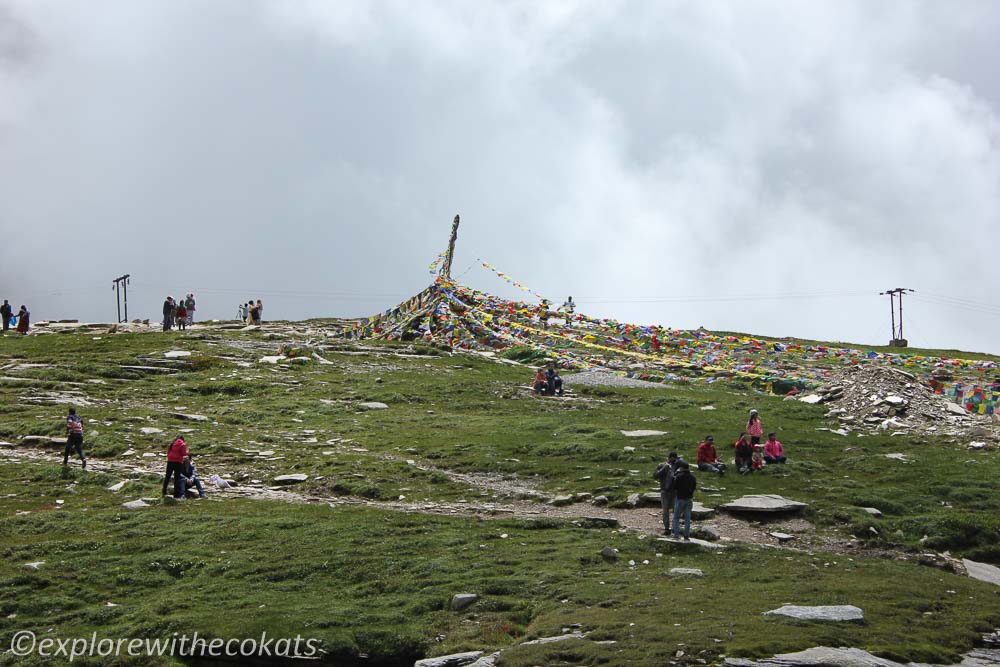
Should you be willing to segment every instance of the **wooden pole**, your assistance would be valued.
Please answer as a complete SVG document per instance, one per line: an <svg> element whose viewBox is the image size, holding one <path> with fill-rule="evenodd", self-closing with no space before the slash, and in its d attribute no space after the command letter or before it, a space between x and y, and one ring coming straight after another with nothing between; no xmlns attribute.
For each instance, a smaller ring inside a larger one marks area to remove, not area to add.
<svg viewBox="0 0 1000 667"><path fill-rule="evenodd" d="M447 254L440 271L440 276L446 279L450 279L452 262L457 238L457 233L460 222L460 216L456 214L454 218Z"/></svg>

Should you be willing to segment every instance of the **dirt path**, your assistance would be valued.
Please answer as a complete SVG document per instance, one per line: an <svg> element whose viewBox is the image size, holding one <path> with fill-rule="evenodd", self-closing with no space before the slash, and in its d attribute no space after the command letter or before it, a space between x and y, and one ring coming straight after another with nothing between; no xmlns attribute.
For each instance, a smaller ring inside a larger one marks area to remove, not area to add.
<svg viewBox="0 0 1000 667"><path fill-rule="evenodd" d="M652 536L663 535L661 512L656 506L628 509L595 506L588 503L575 503L559 507L530 500L422 502L372 500L348 496L302 493L295 490L257 484L241 484L222 491L207 483L211 500L238 497L302 504L323 503L332 506L362 506L385 510L445 516L475 517L480 519L503 518L552 518L572 520L595 519L614 520L621 528ZM823 532L804 519L784 517L766 521L745 519L720 513L693 525L710 525L720 534L720 543L732 542L799 551L819 551L850 556L866 556L906 558L910 555L894 550L873 550L854 540ZM504 496L542 494L530 486L495 475L459 473L429 466L416 466L422 469L441 472L456 482L478 491L485 491ZM162 461L153 459L131 462L89 459L87 471L131 476L160 476ZM0 449L0 462L33 462L58 463L60 457L37 449L7 447ZM793 536L791 540L783 541L770 534L777 532Z"/></svg>

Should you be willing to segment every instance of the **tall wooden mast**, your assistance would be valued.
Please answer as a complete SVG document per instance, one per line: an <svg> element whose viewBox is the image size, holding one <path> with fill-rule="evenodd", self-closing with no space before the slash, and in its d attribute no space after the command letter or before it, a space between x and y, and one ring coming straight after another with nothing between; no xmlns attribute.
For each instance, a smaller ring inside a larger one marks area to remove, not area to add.
<svg viewBox="0 0 1000 667"><path fill-rule="evenodd" d="M447 253L440 270L440 276L446 280L451 278L451 271L452 263L457 237L457 233L460 222L460 217L457 213L454 218Z"/></svg>

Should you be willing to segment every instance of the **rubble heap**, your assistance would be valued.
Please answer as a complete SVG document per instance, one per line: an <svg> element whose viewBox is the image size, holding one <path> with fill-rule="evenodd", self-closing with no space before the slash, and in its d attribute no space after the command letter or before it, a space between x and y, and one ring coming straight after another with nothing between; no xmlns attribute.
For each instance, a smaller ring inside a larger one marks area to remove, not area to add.
<svg viewBox="0 0 1000 667"><path fill-rule="evenodd" d="M841 425L837 432L845 433L853 430L888 431L894 434L919 433L923 434L984 437L989 434L989 421L966 411L963 407L936 393L913 374L891 366L880 364L866 364L844 368L813 392L797 399L808 403L830 405L827 418L836 418Z"/></svg>

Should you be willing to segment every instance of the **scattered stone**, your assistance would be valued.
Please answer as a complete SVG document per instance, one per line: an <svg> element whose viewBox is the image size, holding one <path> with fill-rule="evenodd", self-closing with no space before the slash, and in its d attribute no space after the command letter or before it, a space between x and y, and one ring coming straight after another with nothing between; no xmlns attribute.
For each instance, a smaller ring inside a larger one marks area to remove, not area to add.
<svg viewBox="0 0 1000 667"><path fill-rule="evenodd" d="M803 396L798 399L800 401L809 404L817 404L824 400L822 395L816 394L808 394L810 395Z"/></svg>
<svg viewBox="0 0 1000 667"><path fill-rule="evenodd" d="M138 509L143 508L150 507L150 505L140 499L135 500L123 503L122 506L128 509Z"/></svg>
<svg viewBox="0 0 1000 667"><path fill-rule="evenodd" d="M304 482L308 480L308 475L299 473L300 474L290 474L280 475L274 478L273 483L276 485L292 485Z"/></svg>
<svg viewBox="0 0 1000 667"><path fill-rule="evenodd" d="M795 536L790 534L779 532L771 532L770 535L775 538L781 543L785 543L795 539Z"/></svg>
<svg viewBox="0 0 1000 667"><path fill-rule="evenodd" d="M386 409L390 406L384 403L378 402L371 401L373 402L363 402L358 405L359 408L365 410L377 410Z"/></svg>
<svg viewBox="0 0 1000 667"><path fill-rule="evenodd" d="M29 569L38 570L46 561L38 561L36 562L30 562L25 564L24 567Z"/></svg>
<svg viewBox="0 0 1000 667"><path fill-rule="evenodd" d="M978 580L1000 586L1000 568L992 565L973 561L964 558L962 562L965 567L968 576Z"/></svg>
<svg viewBox="0 0 1000 667"><path fill-rule="evenodd" d="M165 505L176 505L179 503L179 499L171 495L164 495L162 498L162 503Z"/></svg>
<svg viewBox="0 0 1000 667"><path fill-rule="evenodd" d="M747 495L719 507L728 512L752 512L773 513L798 512L809 504L787 499L778 495Z"/></svg>
<svg viewBox="0 0 1000 667"><path fill-rule="evenodd" d="M622 449L627 453L633 453L636 451L635 447L630 446L626 446Z"/></svg>
<svg viewBox="0 0 1000 667"><path fill-rule="evenodd" d="M696 532L698 537L710 541L717 541L721 539L721 535L716 527L711 525L703 525L692 529L692 532Z"/></svg>
<svg viewBox="0 0 1000 667"><path fill-rule="evenodd" d="M187 414L178 412L176 413L170 413L170 416L183 420L189 421L202 422L208 422L209 418L205 416L201 415L193 414Z"/></svg>
<svg viewBox="0 0 1000 667"><path fill-rule="evenodd" d="M574 521L575 524L585 528L606 528L604 527L616 528L620 526L618 519L611 517L582 517Z"/></svg>
<svg viewBox="0 0 1000 667"><path fill-rule="evenodd" d="M879 509L871 507L862 507L861 509L867 513L873 516L882 516L882 512Z"/></svg>
<svg viewBox="0 0 1000 667"><path fill-rule="evenodd" d="M161 429L153 427L143 427L139 429L141 434L148 435L162 434L164 431Z"/></svg>
<svg viewBox="0 0 1000 667"><path fill-rule="evenodd" d="M705 575L701 569L693 568L673 568L668 572L672 575L687 575L699 577L703 577Z"/></svg>
<svg viewBox="0 0 1000 667"><path fill-rule="evenodd" d="M724 664L730 667L828 667L832 666L841 667L906 667L900 663L879 658L865 651L854 648L842 648L814 647L801 652L777 655L772 658L756 661L734 658L726 658Z"/></svg>
<svg viewBox="0 0 1000 667"><path fill-rule="evenodd" d="M184 350L172 350L164 353L164 357L169 358L178 358L187 357L191 356L191 352Z"/></svg>
<svg viewBox="0 0 1000 667"><path fill-rule="evenodd" d="M450 605L453 611L459 611L468 607L477 601L480 597L476 594L457 594L452 597Z"/></svg>
<svg viewBox="0 0 1000 667"><path fill-rule="evenodd" d="M572 504L574 501L574 497L571 495L561 495L557 496L550 500L548 504L558 507Z"/></svg>
<svg viewBox="0 0 1000 667"><path fill-rule="evenodd" d="M697 501L693 501L692 506L691 515L693 520L699 520L708 518L714 515L715 511L713 508L708 507Z"/></svg>
<svg viewBox="0 0 1000 667"><path fill-rule="evenodd" d="M600 555L607 560L613 561L618 559L618 551L611 547L605 547L600 551Z"/></svg>
<svg viewBox="0 0 1000 667"><path fill-rule="evenodd" d="M645 437L667 435L667 432L656 430L645 430L641 429L631 431L623 430L619 431L626 437Z"/></svg>
<svg viewBox="0 0 1000 667"><path fill-rule="evenodd" d="M586 634L576 631L571 633L550 637L541 638L524 642L519 645L522 646L529 646L546 644L564 641L574 639L584 639Z"/></svg>
<svg viewBox="0 0 1000 667"><path fill-rule="evenodd" d="M607 497L603 495L599 495L592 499L592 504L596 506L606 506L609 501Z"/></svg>
<svg viewBox="0 0 1000 667"><path fill-rule="evenodd" d="M768 611L764 615L779 616L784 616L800 620L842 622L864 621L863 609L850 605L812 606L785 605L777 609Z"/></svg>
<svg viewBox="0 0 1000 667"><path fill-rule="evenodd" d="M910 462L906 455L902 453L890 453L884 455L887 459L898 460L902 462Z"/></svg>
<svg viewBox="0 0 1000 667"><path fill-rule="evenodd" d="M128 485L128 480L124 480L113 485L106 489L113 492L119 492L127 483Z"/></svg>
<svg viewBox="0 0 1000 667"><path fill-rule="evenodd" d="M422 659L415 662L413 667L463 667L475 661L483 655L483 651L473 651L430 658Z"/></svg>

